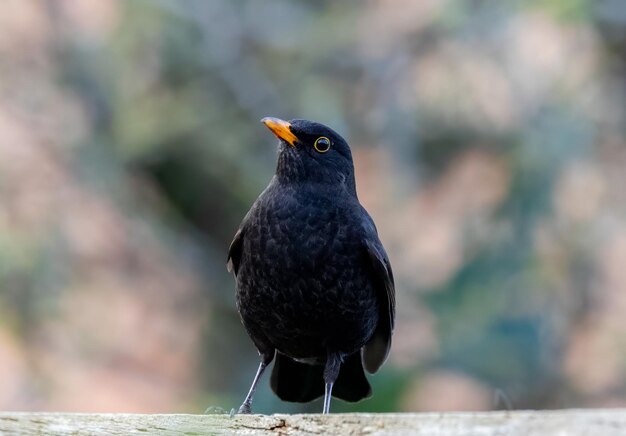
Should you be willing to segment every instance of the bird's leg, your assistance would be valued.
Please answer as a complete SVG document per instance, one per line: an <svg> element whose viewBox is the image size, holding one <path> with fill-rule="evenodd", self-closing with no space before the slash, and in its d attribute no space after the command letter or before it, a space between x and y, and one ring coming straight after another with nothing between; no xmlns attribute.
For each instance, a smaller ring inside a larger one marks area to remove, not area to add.
<svg viewBox="0 0 626 436"><path fill-rule="evenodd" d="M330 404L332 395L332 391L334 383L338 377L341 364L341 357L338 355L333 353L329 353L326 363L324 371L325 391L323 411L323 414L328 414L330 410Z"/></svg>
<svg viewBox="0 0 626 436"><path fill-rule="evenodd" d="M244 401L238 410L238 413L243 414L252 414L251 408L253 399L256 389L258 383L268 364L272 361L273 355L269 357L262 355L262 359L260 363L255 376L249 391Z"/></svg>

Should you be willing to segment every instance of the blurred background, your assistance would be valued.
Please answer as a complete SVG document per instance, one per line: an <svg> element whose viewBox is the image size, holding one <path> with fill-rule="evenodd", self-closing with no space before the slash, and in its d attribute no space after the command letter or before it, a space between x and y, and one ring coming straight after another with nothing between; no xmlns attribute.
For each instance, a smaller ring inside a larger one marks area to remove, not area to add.
<svg viewBox="0 0 626 436"><path fill-rule="evenodd" d="M236 408L246 394L259 360L235 312L234 281L225 269L226 250L245 212L273 175L277 141L258 120L264 116L314 119L336 128L353 146L359 197L376 221L394 267L397 281L398 321L390 360L373 378L374 398L357 404L334 402L333 411L417 411L626 406L626 6L619 0L456 1L452 0L290 1L5 0L0 15L0 410L26 410L201 413L208 407ZM299 405L280 403L263 380L254 407L261 413L322 410L320 404Z"/></svg>

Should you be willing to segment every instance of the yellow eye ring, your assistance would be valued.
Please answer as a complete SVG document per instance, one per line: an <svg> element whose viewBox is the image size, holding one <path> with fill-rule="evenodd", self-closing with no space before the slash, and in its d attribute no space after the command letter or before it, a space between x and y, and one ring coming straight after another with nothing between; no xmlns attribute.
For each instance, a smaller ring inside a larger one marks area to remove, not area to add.
<svg viewBox="0 0 626 436"><path fill-rule="evenodd" d="M331 141L326 137L320 137L315 141L314 146L315 150L320 153L324 153L328 151L330 149L331 145Z"/></svg>

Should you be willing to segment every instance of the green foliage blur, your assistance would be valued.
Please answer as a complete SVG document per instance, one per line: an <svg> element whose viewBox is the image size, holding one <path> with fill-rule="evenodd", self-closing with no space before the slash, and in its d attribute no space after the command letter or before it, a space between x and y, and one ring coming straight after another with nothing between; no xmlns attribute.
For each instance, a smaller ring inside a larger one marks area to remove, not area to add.
<svg viewBox="0 0 626 436"><path fill-rule="evenodd" d="M397 278L398 319L392 354L380 373L370 377L375 396L358 404L334 402L333 411L409 411L626 406L626 128L626 7L618 0L544 0L499 2L442 0L310 1L299 0L63 1L6 0L0 22L0 410L41 410L202 413L207 407L237 408L246 393L259 359L239 320L234 303L234 282L225 269L226 250L243 216L274 173L276 141L258 121L265 116L314 119L340 131L353 147L359 197L375 219ZM319 412L321 404L281 404L263 380L254 405L257 412Z"/></svg>

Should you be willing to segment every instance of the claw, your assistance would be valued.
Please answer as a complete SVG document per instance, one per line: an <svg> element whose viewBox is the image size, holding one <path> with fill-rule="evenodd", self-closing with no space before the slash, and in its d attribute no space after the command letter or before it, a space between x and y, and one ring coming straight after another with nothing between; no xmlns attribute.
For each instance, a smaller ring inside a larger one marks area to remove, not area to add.
<svg viewBox="0 0 626 436"><path fill-rule="evenodd" d="M238 409L237 414L252 414L251 406L248 404L245 403Z"/></svg>

